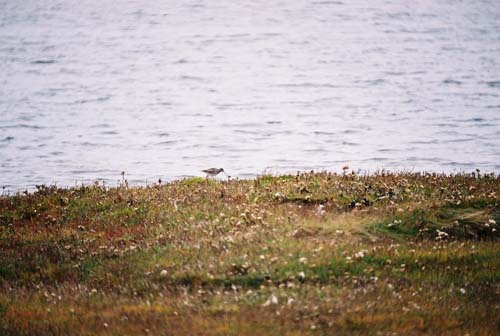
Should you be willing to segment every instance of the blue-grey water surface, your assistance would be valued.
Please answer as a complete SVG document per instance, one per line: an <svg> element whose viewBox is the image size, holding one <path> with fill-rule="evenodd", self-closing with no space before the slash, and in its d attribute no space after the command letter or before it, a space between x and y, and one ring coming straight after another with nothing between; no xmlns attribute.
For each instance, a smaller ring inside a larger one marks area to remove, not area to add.
<svg viewBox="0 0 500 336"><path fill-rule="evenodd" d="M41 183L67 186L97 180L116 182L124 170L129 181L137 184L204 174L200 170L209 167L224 167L231 175L245 178L266 172L281 173L312 169L339 171L343 165L370 171L378 169L449 172L481 170L500 173L500 0L452 0L234 1L194 1L0 0L0 185L15 191Z"/></svg>

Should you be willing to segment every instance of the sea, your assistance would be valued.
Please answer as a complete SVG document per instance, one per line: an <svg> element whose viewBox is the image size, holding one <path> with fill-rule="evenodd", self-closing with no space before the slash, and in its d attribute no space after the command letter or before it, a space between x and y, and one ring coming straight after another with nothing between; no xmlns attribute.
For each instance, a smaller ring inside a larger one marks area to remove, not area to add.
<svg viewBox="0 0 500 336"><path fill-rule="evenodd" d="M133 186L205 175L201 170L221 166L233 178L246 179L265 174L292 174L310 170L340 172L344 166L361 174L388 171L453 173L471 172L500 173L500 0L317 0L239 1L63 0L0 0L0 187L10 192L32 189L41 184L67 187L98 182L114 186L124 178Z"/></svg>

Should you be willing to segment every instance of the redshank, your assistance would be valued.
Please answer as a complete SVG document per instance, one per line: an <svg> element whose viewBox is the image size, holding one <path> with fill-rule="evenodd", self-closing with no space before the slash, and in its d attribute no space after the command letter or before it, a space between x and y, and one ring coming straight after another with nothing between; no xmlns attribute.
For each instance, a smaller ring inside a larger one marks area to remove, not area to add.
<svg viewBox="0 0 500 336"><path fill-rule="evenodd" d="M227 175L224 171L224 169L222 168L209 168L201 171L207 174L207 179L210 175L210 177L214 177L220 173L223 172Z"/></svg>

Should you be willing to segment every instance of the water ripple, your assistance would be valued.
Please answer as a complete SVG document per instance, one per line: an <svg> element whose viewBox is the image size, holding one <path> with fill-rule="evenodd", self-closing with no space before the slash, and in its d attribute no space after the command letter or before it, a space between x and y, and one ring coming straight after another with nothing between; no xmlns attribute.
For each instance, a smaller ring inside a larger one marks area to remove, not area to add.
<svg viewBox="0 0 500 336"><path fill-rule="evenodd" d="M66 185L83 182L120 180L123 170L134 183L191 176L203 176L201 169L221 165L231 176L252 177L267 171L276 173L310 169L340 170L343 165L371 171L383 168L454 172L464 170L500 171L500 98L498 21L500 4L498 0L462 1L458 9L454 0L435 0L422 7L418 2L376 0L299 2L291 0L270 3L260 0L250 2L147 2L132 0L120 3L93 0L74 2L40 0L35 7L32 1L18 1L6 11L0 11L0 185L24 188L32 184L55 183Z"/></svg>

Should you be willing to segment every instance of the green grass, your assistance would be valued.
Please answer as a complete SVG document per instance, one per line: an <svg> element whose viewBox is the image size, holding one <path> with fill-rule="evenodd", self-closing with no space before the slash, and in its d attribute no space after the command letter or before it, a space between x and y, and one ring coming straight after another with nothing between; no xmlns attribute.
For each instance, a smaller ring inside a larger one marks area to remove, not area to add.
<svg viewBox="0 0 500 336"><path fill-rule="evenodd" d="M40 186L35 193L0 197L0 335L60 334L162 334L216 335L391 334L494 334L499 328L498 312L500 273L500 177L494 176L383 173L363 176L352 174L309 173L300 175L262 176L252 180L215 181L211 179L191 178L166 184L135 188L94 185L68 189Z"/></svg>

